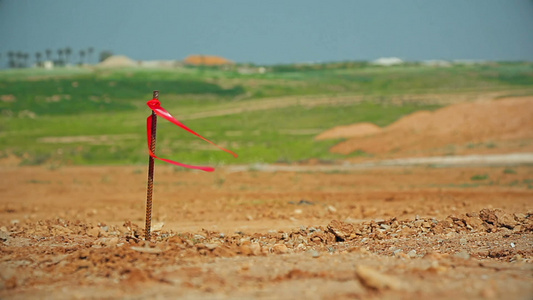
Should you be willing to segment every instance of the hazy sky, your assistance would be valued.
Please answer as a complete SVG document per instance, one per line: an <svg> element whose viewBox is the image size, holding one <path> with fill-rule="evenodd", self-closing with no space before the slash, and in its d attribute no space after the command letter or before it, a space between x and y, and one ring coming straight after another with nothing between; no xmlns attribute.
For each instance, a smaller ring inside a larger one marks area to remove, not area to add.
<svg viewBox="0 0 533 300"><path fill-rule="evenodd" d="M191 54L208 54L224 56L235 61L262 64L326 61L367 60L393 56L408 60L452 59L501 60L533 60L533 0L527 0L327 0L229 0L225 1L207 0L172 1L164 0L93 0L85 1L63 0L0 0L0 63L5 66L7 50L22 51L32 54L48 49L71 47L76 57L79 50L92 46L98 54L101 50L110 50L116 54L123 54L137 60L168 59L182 59Z"/></svg>

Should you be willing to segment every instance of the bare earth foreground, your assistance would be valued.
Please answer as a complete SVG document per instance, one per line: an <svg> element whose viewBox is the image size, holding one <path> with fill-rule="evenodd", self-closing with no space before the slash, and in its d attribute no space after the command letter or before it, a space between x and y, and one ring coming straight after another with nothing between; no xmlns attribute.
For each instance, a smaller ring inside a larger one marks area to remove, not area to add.
<svg viewBox="0 0 533 300"><path fill-rule="evenodd" d="M214 173L177 172L167 166L157 165L154 204L154 234L152 242L143 242L146 178L145 169L140 167L65 167L53 170L43 167L1 167L0 175L0 299L112 299L116 298L135 299L226 299L230 298L269 299L305 298L312 299L533 299L533 167L528 165L508 167L470 167L440 168L419 166L403 167L383 167L337 172L271 172L247 171L231 172L223 167Z"/></svg>
<svg viewBox="0 0 533 300"><path fill-rule="evenodd" d="M359 151L364 154L342 164L323 164L313 161L298 165L227 166L212 173L178 171L162 164L156 167L152 241L144 242L144 222L147 170L142 167L15 167L8 159L0 162L0 299L355 299L533 299L533 149L532 96L454 105L433 112L417 112L383 129L368 123L333 129L329 134L349 138L330 150L346 154Z"/></svg>

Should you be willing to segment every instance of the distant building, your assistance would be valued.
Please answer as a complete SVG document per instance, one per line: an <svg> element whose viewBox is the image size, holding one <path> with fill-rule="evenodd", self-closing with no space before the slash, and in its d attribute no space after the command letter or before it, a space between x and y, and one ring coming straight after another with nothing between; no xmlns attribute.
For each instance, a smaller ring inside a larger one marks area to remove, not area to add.
<svg viewBox="0 0 533 300"><path fill-rule="evenodd" d="M182 67L183 63L179 61L171 60L152 60L148 61L139 61L138 63L140 67L151 68L171 68Z"/></svg>
<svg viewBox="0 0 533 300"><path fill-rule="evenodd" d="M440 60L426 60L428 61L423 61L422 64L427 66L436 67L448 67L452 66L452 63L448 62L450 61Z"/></svg>
<svg viewBox="0 0 533 300"><path fill-rule="evenodd" d="M54 65L54 62L50 60L46 60L41 63L41 64L44 69L53 69Z"/></svg>
<svg viewBox="0 0 533 300"><path fill-rule="evenodd" d="M405 62L401 59L396 57L382 57L384 58L379 58L371 62L372 64L382 66L390 66L403 64Z"/></svg>
<svg viewBox="0 0 533 300"><path fill-rule="evenodd" d="M190 55L184 59L183 63L187 65L202 66L214 66L231 65L235 64L234 62L225 58L219 56L205 55Z"/></svg>

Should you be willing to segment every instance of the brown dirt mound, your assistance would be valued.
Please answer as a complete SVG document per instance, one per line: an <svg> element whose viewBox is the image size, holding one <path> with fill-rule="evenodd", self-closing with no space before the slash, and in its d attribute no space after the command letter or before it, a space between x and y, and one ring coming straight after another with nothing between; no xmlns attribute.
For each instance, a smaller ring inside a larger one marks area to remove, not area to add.
<svg viewBox="0 0 533 300"><path fill-rule="evenodd" d="M484 144L487 148L499 148L498 142L504 145L512 144L519 148L518 152L531 151L531 141L533 137L533 97L509 98L487 102L465 103L453 105L431 112L423 111L415 113L401 119L385 128L379 133L365 137L356 137L335 146L330 150L335 153L348 154L358 150L374 155L385 154L393 156L404 156L422 154L441 154L457 146L474 151L478 150L476 145ZM505 151L504 147L494 151Z"/></svg>
<svg viewBox="0 0 533 300"><path fill-rule="evenodd" d="M366 123L358 123L350 125L344 126L338 126L324 132L315 137L315 140L321 140L342 138L346 138L361 137L370 135L375 134L381 131L380 127L374 124L364 122Z"/></svg>
<svg viewBox="0 0 533 300"><path fill-rule="evenodd" d="M97 65L100 67L111 67L109 68L116 67L132 67L137 65L137 62L126 56L120 55L115 55L106 59Z"/></svg>
<svg viewBox="0 0 533 300"><path fill-rule="evenodd" d="M225 58L219 56L201 55L191 55L187 57L186 57L184 61L185 64L192 65L202 65L211 66L224 65L233 64L234 62Z"/></svg>

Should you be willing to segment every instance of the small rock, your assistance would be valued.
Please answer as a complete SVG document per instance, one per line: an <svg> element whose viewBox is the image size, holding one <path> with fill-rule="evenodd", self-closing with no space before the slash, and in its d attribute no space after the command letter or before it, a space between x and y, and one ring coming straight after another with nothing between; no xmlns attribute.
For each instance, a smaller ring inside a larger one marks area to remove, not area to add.
<svg viewBox="0 0 533 300"><path fill-rule="evenodd" d="M87 229L87 234L90 236L94 237L98 237L100 233L100 228L98 227L94 227L92 228L88 230Z"/></svg>
<svg viewBox="0 0 533 300"><path fill-rule="evenodd" d="M314 205L314 202L304 199L302 199L296 204L301 205Z"/></svg>
<svg viewBox="0 0 533 300"><path fill-rule="evenodd" d="M487 223L494 225L497 225L498 221L498 219L496 215L494 214L494 210L488 209L482 209L479 214L480 219Z"/></svg>
<svg viewBox="0 0 533 300"><path fill-rule="evenodd" d="M466 218L464 218L464 222L472 228L472 229L477 230L482 229L483 227L484 222L478 217L468 216L468 213Z"/></svg>
<svg viewBox="0 0 533 300"><path fill-rule="evenodd" d="M242 255L247 256L252 255L253 253L251 248L249 244L244 244L239 247L239 251Z"/></svg>
<svg viewBox="0 0 533 300"><path fill-rule="evenodd" d="M509 229L513 229L519 223L515 219L513 215L507 213L499 209L482 209L479 215L481 219L487 223L497 226L505 227Z"/></svg>
<svg viewBox="0 0 533 300"><path fill-rule="evenodd" d="M327 210L332 213L338 212L337 211L337 210L334 206L330 205L328 205Z"/></svg>
<svg viewBox="0 0 533 300"><path fill-rule="evenodd" d="M317 258L320 257L320 252L319 252L315 250L310 250L309 253L313 258Z"/></svg>
<svg viewBox="0 0 533 300"><path fill-rule="evenodd" d="M286 245L284 244L276 244L271 248L271 252L275 253L276 254L284 254L288 252L288 249Z"/></svg>
<svg viewBox="0 0 533 300"><path fill-rule="evenodd" d="M514 216L515 220L522 222L524 222L525 221L527 217L526 214L520 213L515 213Z"/></svg>
<svg viewBox="0 0 533 300"><path fill-rule="evenodd" d="M196 240L204 240L205 238L204 236L199 234L196 234L192 237Z"/></svg>
<svg viewBox="0 0 533 300"><path fill-rule="evenodd" d="M435 261L441 260L449 256L448 254L444 254L439 252L432 251L434 252L430 252L428 253L423 257L426 258L431 259Z"/></svg>
<svg viewBox="0 0 533 300"><path fill-rule="evenodd" d="M342 241L344 241L352 237L352 235L354 232L354 225L350 224L343 223L337 220L332 220L327 226L328 230L336 236L337 240Z"/></svg>
<svg viewBox="0 0 533 300"><path fill-rule="evenodd" d="M8 240L10 236L9 233L2 231L0 231L0 240L5 241L7 241Z"/></svg>
<svg viewBox="0 0 533 300"><path fill-rule="evenodd" d="M251 254L255 256L257 256L261 254L261 247L259 243L252 243L249 245L251 252Z"/></svg>
<svg viewBox="0 0 533 300"><path fill-rule="evenodd" d="M440 264L439 263L438 261L434 260L433 260L430 265L426 270L430 272L439 273L441 273L447 271L448 268L447 267Z"/></svg>
<svg viewBox="0 0 533 300"><path fill-rule="evenodd" d="M99 227L99 236L104 237L105 237L109 236L108 232Z"/></svg>
<svg viewBox="0 0 533 300"><path fill-rule="evenodd" d="M466 213L466 216L470 217L475 218L479 217L479 213L475 212L470 212Z"/></svg>
<svg viewBox="0 0 533 300"><path fill-rule="evenodd" d="M454 254L454 257L467 260L470 258L470 254L465 250L459 252Z"/></svg>
<svg viewBox="0 0 533 300"><path fill-rule="evenodd" d="M512 229L519 223L515 220L513 215L498 209L497 210L496 208L495 213L498 219L498 223L502 226L507 228Z"/></svg>
<svg viewBox="0 0 533 300"><path fill-rule="evenodd" d="M154 254L158 254L163 252L164 251L158 248L140 247L132 246L131 249L139 252L146 253Z"/></svg>
<svg viewBox="0 0 533 300"><path fill-rule="evenodd" d="M213 250L217 248L220 245L213 243L207 243L206 245L205 243L205 248L209 250Z"/></svg>
<svg viewBox="0 0 533 300"><path fill-rule="evenodd" d="M518 254L517 254L513 256L510 261L513 262L523 262L525 261L522 255Z"/></svg>
<svg viewBox="0 0 533 300"><path fill-rule="evenodd" d="M396 257L406 259L410 259L411 257L406 254L402 252L399 252L396 256Z"/></svg>
<svg viewBox="0 0 533 300"><path fill-rule="evenodd" d="M157 222L159 223L155 223L151 226L151 230L154 232L157 231L161 231L164 225L164 222Z"/></svg>
<svg viewBox="0 0 533 300"><path fill-rule="evenodd" d="M357 219L349 217L348 217L343 221L346 223L355 224L359 222Z"/></svg>
<svg viewBox="0 0 533 300"><path fill-rule="evenodd" d="M382 290L386 289L397 290L401 288L401 282L397 278L387 275L381 273L371 268L364 266L357 266L355 271L358 278L361 283L368 288L376 290Z"/></svg>
<svg viewBox="0 0 533 300"><path fill-rule="evenodd" d="M113 237L111 238L102 238L101 241L102 244L108 247L114 247L118 245L119 239L117 237Z"/></svg>
<svg viewBox="0 0 533 300"><path fill-rule="evenodd" d="M302 250L306 250L307 247L303 244L301 243L297 245L296 249L302 251Z"/></svg>
<svg viewBox="0 0 533 300"><path fill-rule="evenodd" d="M417 254L416 250L412 250L408 252L407 254L410 258L414 258L418 255Z"/></svg>
<svg viewBox="0 0 533 300"><path fill-rule="evenodd" d="M95 209L93 209L91 210L86 213L87 215L87 216L91 217L97 214L99 212Z"/></svg>
<svg viewBox="0 0 533 300"><path fill-rule="evenodd" d="M303 211L300 209L295 209L294 212L294 214L302 214Z"/></svg>

